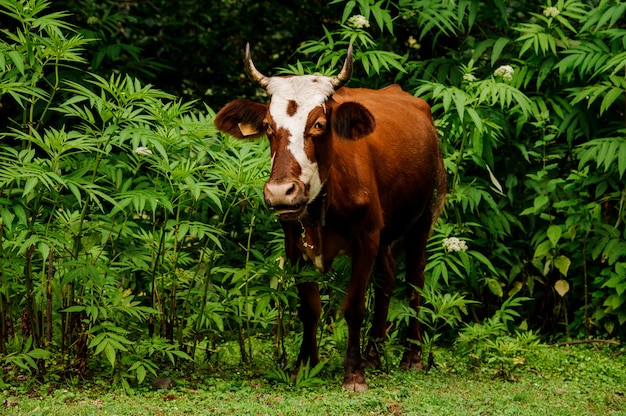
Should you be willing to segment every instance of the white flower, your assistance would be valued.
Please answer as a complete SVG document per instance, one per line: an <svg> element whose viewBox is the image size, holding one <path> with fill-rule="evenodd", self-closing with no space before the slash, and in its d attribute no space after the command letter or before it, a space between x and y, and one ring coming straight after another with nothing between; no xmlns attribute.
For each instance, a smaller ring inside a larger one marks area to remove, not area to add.
<svg viewBox="0 0 626 416"><path fill-rule="evenodd" d="M151 155L152 153L152 152L148 147L142 146L138 146L134 151L136 154L141 155Z"/></svg>
<svg viewBox="0 0 626 416"><path fill-rule="evenodd" d="M555 7L547 7L543 12L544 16L549 17L555 17L560 14L560 11Z"/></svg>
<svg viewBox="0 0 626 416"><path fill-rule="evenodd" d="M357 29L365 28L369 28L370 24L367 18L366 18L362 15L354 15L348 19L348 24Z"/></svg>
<svg viewBox="0 0 626 416"><path fill-rule="evenodd" d="M451 237L449 238L445 238L441 241L444 248L447 252L451 252L466 251L468 247L466 242L456 237Z"/></svg>
<svg viewBox="0 0 626 416"><path fill-rule="evenodd" d="M477 78L472 74L470 73L465 73L463 76L463 80L470 82L476 81Z"/></svg>
<svg viewBox="0 0 626 416"><path fill-rule="evenodd" d="M511 66L507 65L502 65L493 72L496 77L500 76L504 79L502 80L508 81L512 80L513 74L514 74L514 70Z"/></svg>

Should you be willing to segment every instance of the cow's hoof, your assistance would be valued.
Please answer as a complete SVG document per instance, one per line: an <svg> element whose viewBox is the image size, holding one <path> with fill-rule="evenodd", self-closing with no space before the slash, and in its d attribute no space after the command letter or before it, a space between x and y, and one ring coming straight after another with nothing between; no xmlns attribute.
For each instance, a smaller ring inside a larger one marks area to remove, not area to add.
<svg viewBox="0 0 626 416"><path fill-rule="evenodd" d="M400 365L400 369L405 370L420 371L424 369L424 364L421 358L421 354L414 351L406 351L401 361Z"/></svg>
<svg viewBox="0 0 626 416"><path fill-rule="evenodd" d="M360 393L366 392L369 388L364 376L359 374L354 374L350 375L346 375L344 378L344 381L342 385L343 389L351 392Z"/></svg>

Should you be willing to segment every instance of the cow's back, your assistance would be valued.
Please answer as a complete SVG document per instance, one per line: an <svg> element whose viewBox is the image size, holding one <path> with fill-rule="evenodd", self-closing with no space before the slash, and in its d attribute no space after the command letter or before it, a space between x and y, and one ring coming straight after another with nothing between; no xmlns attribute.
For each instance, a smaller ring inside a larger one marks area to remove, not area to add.
<svg viewBox="0 0 626 416"><path fill-rule="evenodd" d="M341 181L347 177L352 189L346 189L345 184L338 185L342 190L342 198L347 198L350 194L356 204L362 198L365 191L370 204L380 205L387 235L393 239L406 230L407 226L420 216L428 204L432 204L432 195L441 180L445 181L438 138L432 119L430 108L426 102L409 94L395 84L380 90L341 88L332 98L337 102L355 101L366 107L373 115L376 122L376 128L370 135L358 140L334 140L333 169L340 170Z"/></svg>

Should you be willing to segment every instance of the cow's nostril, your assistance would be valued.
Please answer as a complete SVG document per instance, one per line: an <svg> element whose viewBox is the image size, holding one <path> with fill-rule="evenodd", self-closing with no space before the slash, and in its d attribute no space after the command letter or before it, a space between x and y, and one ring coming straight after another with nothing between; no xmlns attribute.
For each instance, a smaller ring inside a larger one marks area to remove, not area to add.
<svg viewBox="0 0 626 416"><path fill-rule="evenodd" d="M271 180L266 183L264 191L265 199L269 206L278 207L282 206L289 207L295 207L300 206L306 203L306 197L303 192L304 186L296 180Z"/></svg>

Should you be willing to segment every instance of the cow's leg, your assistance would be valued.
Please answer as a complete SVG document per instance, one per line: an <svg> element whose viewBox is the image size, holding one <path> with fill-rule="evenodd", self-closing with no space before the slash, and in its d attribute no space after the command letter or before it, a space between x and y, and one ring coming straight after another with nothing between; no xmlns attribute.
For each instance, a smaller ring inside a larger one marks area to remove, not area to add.
<svg viewBox="0 0 626 416"><path fill-rule="evenodd" d="M348 326L348 343L346 355L344 362L344 375L343 388L350 391L362 392L367 391L368 387L365 377L365 363L362 358L360 349L361 343L361 329L365 315L365 296L368 283L374 265L378 244L376 239L364 244L352 253L352 269L351 278L343 304L343 313Z"/></svg>
<svg viewBox="0 0 626 416"><path fill-rule="evenodd" d="M317 328L321 314L321 302L318 284L314 282L306 281L297 283L300 304L298 314L303 326L303 337L294 375L296 374L302 364L309 364L314 367L319 361L317 339ZM286 255L295 272L301 271L303 265L298 241L302 232L302 224L295 222L283 222L282 225L285 235L285 245Z"/></svg>
<svg viewBox="0 0 626 416"><path fill-rule="evenodd" d="M406 278L409 301L409 306L419 314L421 295L415 288L423 289L425 280L424 275L424 270L426 263L425 253L431 225L430 215L424 215L405 235ZM400 364L400 369L411 370L419 370L423 369L422 354L422 347L421 349L422 337L418 318L410 318L406 336L407 337L404 354Z"/></svg>
<svg viewBox="0 0 626 416"><path fill-rule="evenodd" d="M388 312L390 300L395 286L395 260L391 252L391 247L386 245L380 247L376 263L376 268L375 295L374 314L370 336L365 352L365 358L369 364L378 369L382 367L380 356L380 350L386 339L387 323Z"/></svg>
<svg viewBox="0 0 626 416"><path fill-rule="evenodd" d="M314 282L305 282L297 284L300 300L299 317L303 325L303 337L300 352L298 358L298 366L309 364L311 368L317 364L319 360L318 353L317 336L317 328L321 314L321 302L318 285Z"/></svg>

